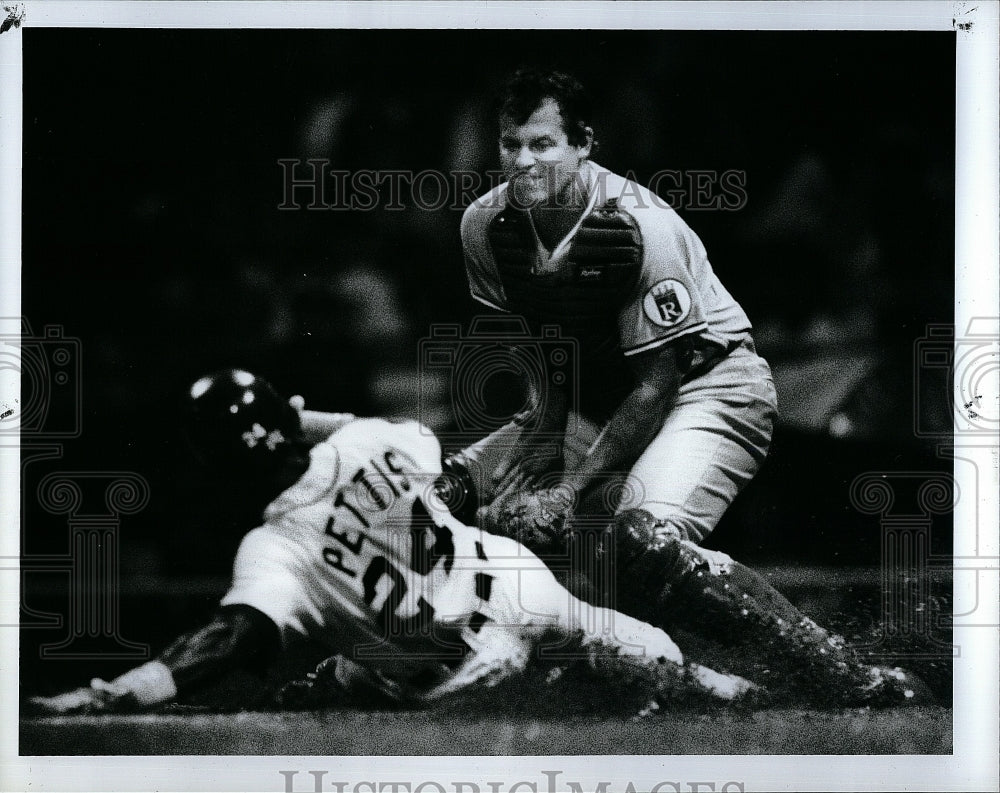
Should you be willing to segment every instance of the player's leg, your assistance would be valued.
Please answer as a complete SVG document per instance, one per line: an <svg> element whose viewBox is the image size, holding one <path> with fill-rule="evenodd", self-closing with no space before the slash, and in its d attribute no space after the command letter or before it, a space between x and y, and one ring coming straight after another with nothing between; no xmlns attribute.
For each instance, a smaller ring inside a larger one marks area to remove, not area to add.
<svg viewBox="0 0 1000 793"><path fill-rule="evenodd" d="M498 580L498 607L508 620L533 639L535 657L544 664L562 664L584 661L601 677L621 684L645 687L651 695L663 700L683 698L695 694L726 701L735 700L758 688L738 675L722 674L701 665L687 662L679 647L662 629L615 610L591 604L577 598L559 584L550 570L529 550L511 541L503 540L518 549L519 569L508 569Z"/></svg>
<svg viewBox="0 0 1000 793"><path fill-rule="evenodd" d="M642 484L642 504L622 504L621 510L638 505L676 529L685 538L700 543L712 531L737 494L759 470L769 447L776 411L776 398L767 363L748 348L740 347L707 373L682 386L675 404L659 433L640 456L632 468L631 477Z"/></svg>
<svg viewBox="0 0 1000 793"><path fill-rule="evenodd" d="M694 693L725 701L736 700L758 688L751 682L735 674L725 674L685 659L677 644L661 629L609 608L595 606L575 598L570 608L580 609L582 626L606 624L607 630L596 631L580 627L581 648L586 652L589 664L603 676L619 680L637 679L650 682L657 697L668 700L683 699Z"/></svg>
<svg viewBox="0 0 1000 793"><path fill-rule="evenodd" d="M608 544L619 583L616 602L623 610L667 628L686 630L720 643L745 646L750 656L773 672L781 689L833 704L905 701L921 693L922 683L898 670L880 670L864 664L842 640L805 615L756 572L719 551L709 551L681 538L669 527L657 524L647 512L638 509L615 517L613 546Z"/></svg>

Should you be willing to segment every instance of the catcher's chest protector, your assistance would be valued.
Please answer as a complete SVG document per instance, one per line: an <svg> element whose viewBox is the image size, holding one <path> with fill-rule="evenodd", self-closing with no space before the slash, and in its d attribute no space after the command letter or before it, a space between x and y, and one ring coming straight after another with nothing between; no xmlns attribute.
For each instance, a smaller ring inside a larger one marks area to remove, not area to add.
<svg viewBox="0 0 1000 793"><path fill-rule="evenodd" d="M566 259L554 273L535 272L536 246L529 219L524 212L508 207L493 219L489 228L489 240L509 309L530 319L563 325L564 330L592 338L597 334L610 336L617 346L617 315L632 293L640 273L643 251L641 234L636 220L618 205L616 198L612 198L586 216L574 237Z"/></svg>

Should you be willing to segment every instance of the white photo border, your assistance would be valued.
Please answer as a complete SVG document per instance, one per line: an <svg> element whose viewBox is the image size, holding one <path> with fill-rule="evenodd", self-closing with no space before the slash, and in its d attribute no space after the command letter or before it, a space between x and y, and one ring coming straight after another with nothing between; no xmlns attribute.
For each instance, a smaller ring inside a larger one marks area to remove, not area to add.
<svg viewBox="0 0 1000 793"><path fill-rule="evenodd" d="M283 790L282 770L329 769L329 777L353 785L370 781L388 790L393 782L439 781L450 791L458 779L475 779L485 791L491 781L507 792L521 779L548 790L545 770L561 769L562 777L593 791L600 780L611 781L610 790L648 790L664 780L720 780L740 782L745 790L997 790L998 778L998 616L997 439L986 437L955 452L975 465L956 463L956 476L966 492L979 492L979 505L962 502L955 513L955 567L973 574L955 577L955 611L975 610L974 624L956 621L954 643L962 648L954 666L954 755L948 756L723 756L519 757L514 770L510 757L18 757L16 721L18 646L18 448L0 445L0 515L2 531L0 664L6 729L0 730L0 788L7 790ZM998 96L998 4L981 2L675 2L552 2L548 3L288 2L23 2L23 27L320 28L464 28L816 30L955 30L957 37L955 323L959 333L975 319L997 316L998 294ZM0 35L0 277L0 317L20 316L21 104L21 32L15 27ZM964 530L976 509L992 523Z"/></svg>

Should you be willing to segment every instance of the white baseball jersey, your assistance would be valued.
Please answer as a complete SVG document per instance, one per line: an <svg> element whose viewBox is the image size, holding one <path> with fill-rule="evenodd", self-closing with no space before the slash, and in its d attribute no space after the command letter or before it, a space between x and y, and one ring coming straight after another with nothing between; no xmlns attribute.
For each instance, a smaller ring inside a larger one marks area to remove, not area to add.
<svg viewBox="0 0 1000 793"><path fill-rule="evenodd" d="M498 679L524 666L540 632L570 621L570 596L536 556L513 540L482 533L455 520L434 495L433 482L441 472L439 443L430 432L415 422L399 424L377 419L355 420L312 449L310 466L302 478L267 507L264 525L246 535L236 556L232 586L221 603L250 605L269 616L286 637L291 631L321 641L370 673L369 680L392 696L429 699L475 681Z"/></svg>

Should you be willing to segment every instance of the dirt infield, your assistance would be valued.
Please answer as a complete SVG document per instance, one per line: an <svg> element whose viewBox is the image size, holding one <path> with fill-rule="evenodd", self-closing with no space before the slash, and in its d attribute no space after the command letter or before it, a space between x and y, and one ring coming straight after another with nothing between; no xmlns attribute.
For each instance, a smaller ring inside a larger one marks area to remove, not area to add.
<svg viewBox="0 0 1000 793"><path fill-rule="evenodd" d="M738 709L722 706L678 706L635 721L629 718L649 701L649 694L635 683L590 680L585 673L567 673L552 685L542 669L491 688L474 689L431 710L377 710L342 707L292 712L274 709L273 688L289 677L289 670L277 670L266 683L250 675L232 675L205 694L160 713L140 715L84 716L21 720L19 754L25 755L548 755L630 754L641 755L728 754L952 754L951 680L951 659L935 646L931 654L918 637L899 645L899 656L871 660L899 662L923 678L935 696L919 705L903 708L826 710L800 698L774 700ZM862 646L878 634L874 570L849 578L814 568L796 569L779 581L811 613L820 615ZM697 638L678 632L677 640L693 658L725 669L740 662L742 653L727 658L726 648L699 646ZM304 667L291 677L298 677L324 656L292 653ZM780 680L784 673L775 666L770 679ZM86 683L81 670L74 684Z"/></svg>
<svg viewBox="0 0 1000 793"><path fill-rule="evenodd" d="M563 720L520 718L463 718L449 714L330 711L314 713L262 713L65 717L22 721L20 736L20 755L564 755L601 754L949 754L952 750L952 715L950 709L935 707L831 712L800 710L769 710L746 714L657 714L638 721L580 716Z"/></svg>

